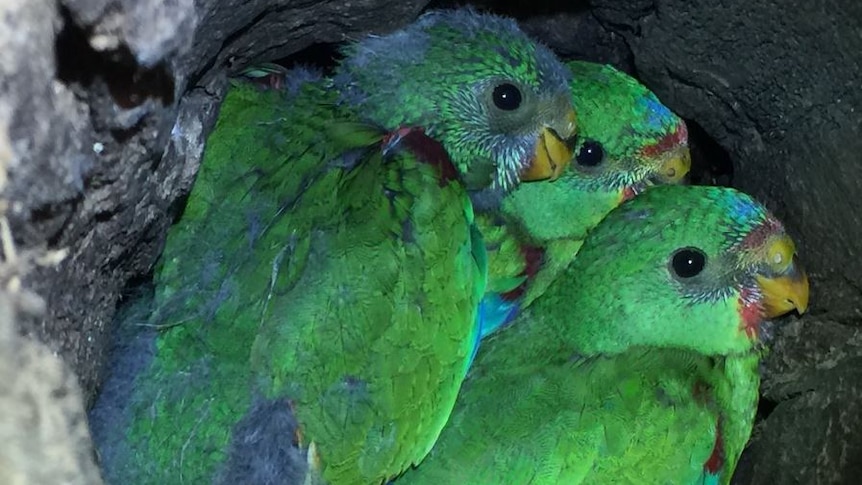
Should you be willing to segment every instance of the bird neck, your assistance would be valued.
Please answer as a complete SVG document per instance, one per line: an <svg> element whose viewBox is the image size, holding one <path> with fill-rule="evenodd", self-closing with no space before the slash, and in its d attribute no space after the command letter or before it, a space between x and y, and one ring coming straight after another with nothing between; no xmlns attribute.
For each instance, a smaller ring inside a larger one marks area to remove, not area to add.
<svg viewBox="0 0 862 485"><path fill-rule="evenodd" d="M500 209L507 220L522 227L527 234L532 238L534 243L542 245L556 239L583 240L589 229L597 223L620 202L620 191L584 190L572 184L570 180L562 178L552 182L547 181L523 183L502 199Z"/></svg>

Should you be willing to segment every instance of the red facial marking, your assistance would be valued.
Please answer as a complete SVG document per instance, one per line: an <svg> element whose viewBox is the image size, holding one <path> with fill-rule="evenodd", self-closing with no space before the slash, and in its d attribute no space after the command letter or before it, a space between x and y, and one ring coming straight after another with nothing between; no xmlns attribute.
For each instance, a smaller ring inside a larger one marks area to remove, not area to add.
<svg viewBox="0 0 862 485"><path fill-rule="evenodd" d="M632 186L626 186L623 191L622 202L628 201L629 200L633 198L638 194Z"/></svg>
<svg viewBox="0 0 862 485"><path fill-rule="evenodd" d="M760 295L753 288L743 287L738 299L739 309L741 319L740 330L745 332L748 337L753 339L757 337L759 333L760 325L762 321L762 308L760 302Z"/></svg>
<svg viewBox="0 0 862 485"><path fill-rule="evenodd" d="M773 218L770 217L749 232L740 244L741 248L746 249L756 248L764 244L764 243L769 237L782 229L780 222Z"/></svg>
<svg viewBox="0 0 862 485"><path fill-rule="evenodd" d="M687 141L688 137L687 129L685 123L680 123L674 131L664 136L655 143L647 146L641 149L641 154L645 157L655 157L685 143Z"/></svg>
<svg viewBox="0 0 862 485"><path fill-rule="evenodd" d="M502 298L507 301L515 301L523 296L530 281L538 272L544 260L544 249L540 247L529 245L521 245L519 249L525 263L524 268L518 275L526 277L525 281L512 290L501 295Z"/></svg>

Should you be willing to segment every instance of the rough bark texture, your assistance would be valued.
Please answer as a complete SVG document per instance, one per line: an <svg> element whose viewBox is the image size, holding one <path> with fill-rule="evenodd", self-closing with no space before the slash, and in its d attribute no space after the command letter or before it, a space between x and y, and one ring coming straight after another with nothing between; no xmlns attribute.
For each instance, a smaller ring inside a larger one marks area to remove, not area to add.
<svg viewBox="0 0 862 485"><path fill-rule="evenodd" d="M812 280L811 314L779 332L775 350L766 363L764 390L767 407L774 407L760 427L737 473L738 483L857 483L862 473L862 382L859 363L862 352L862 260L858 256L862 230L862 200L854 195L862 186L862 90L862 4L855 0L811 2L750 1L690 2L683 0L630 1L593 0L594 12L601 23L624 37L631 48L638 76L681 116L697 121L730 155L734 163L734 185L762 199L797 236Z"/></svg>
<svg viewBox="0 0 862 485"><path fill-rule="evenodd" d="M92 397L99 379L106 348L106 331L121 292L130 278L148 272L161 248L173 204L188 191L198 165L205 137L212 125L225 84L224 74L253 60L284 57L317 42L338 42L362 32L390 30L413 19L427 1L364 0L355 2L200 0L70 0L59 2L44 0L0 0L0 101L0 109L10 113L9 132L15 156L9 164L10 184L6 191L16 241L23 247L69 248L69 256L58 268L37 268L24 282L48 300L47 316L23 321L24 330L52 343L80 377L88 399Z"/></svg>
<svg viewBox="0 0 862 485"><path fill-rule="evenodd" d="M857 322L851 325L830 319L827 314L798 320L788 324L775 344L773 356L768 359L766 366L767 376L762 391L767 408L775 407L756 428L754 436L737 469L734 484L858 484L862 475L862 350L862 330Z"/></svg>
<svg viewBox="0 0 862 485"><path fill-rule="evenodd" d="M67 256L66 251L20 250L15 246L8 218L10 200L0 196L0 247L3 253L0 259L0 483L12 485L44 484L101 485L101 477L95 462L84 407L84 400L78 380L66 363L41 342L20 335L17 322L21 315L42 316L46 310L45 301L22 285L22 277L37 267L54 267ZM8 134L11 110L0 105L0 191L7 188L10 181L7 170L13 161L15 151Z"/></svg>
<svg viewBox="0 0 862 485"><path fill-rule="evenodd" d="M9 176L2 194L17 246L23 249L66 249L69 255L58 265L32 265L22 283L45 298L47 313L21 319L21 331L45 341L79 374L86 398L91 400L99 382L114 308L129 280L147 273L158 255L172 215L190 186L226 84L225 74L255 61L282 58L317 43L339 42L368 31L385 32L412 20L429 0L302 1L298 0L0 0L0 159ZM738 483L854 483L862 473L862 264L857 247L862 234L860 197L862 138L862 4L856 0L778 1L592 0L590 9L584 2L538 0L524 7L524 2L481 0L480 4L524 18L525 28L565 56L605 61L637 74L663 101L718 142L733 162L733 184L764 200L797 236L812 279L812 313L783 327L765 369L763 420L737 472ZM7 336L0 351L0 373L20 365L50 378L47 386L71 386L56 361L32 343ZM57 421L80 451L79 410L68 404L77 391L55 397L59 414L71 419L71 429ZM84 458L68 452L70 466L53 477L94 477ZM0 437L14 437L17 431L0 422ZM22 474L27 483L50 481ZM0 398L19 396L0 387ZM36 446L22 438L21 451ZM0 416L11 405L0 401ZM33 463L48 463L42 454Z"/></svg>

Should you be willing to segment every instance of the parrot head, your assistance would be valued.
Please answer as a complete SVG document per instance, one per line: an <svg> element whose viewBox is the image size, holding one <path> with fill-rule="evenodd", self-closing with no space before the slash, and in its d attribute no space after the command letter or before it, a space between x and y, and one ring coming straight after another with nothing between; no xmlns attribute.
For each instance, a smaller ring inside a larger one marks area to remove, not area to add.
<svg viewBox="0 0 862 485"><path fill-rule="evenodd" d="M543 183L525 184L508 194L503 203L504 211L517 220L536 243L556 239L582 239L609 211L653 185L681 183L690 170L691 162L686 123L660 102L654 94L632 77L610 66L590 62L572 61L567 64L572 73L571 88L573 103L578 114L578 137L572 162L554 184Z"/></svg>
<svg viewBox="0 0 862 485"><path fill-rule="evenodd" d="M576 298L572 310L579 342L590 342L585 348L588 352L612 353L637 345L687 348L709 355L730 355L747 353L761 348L771 319L794 310L804 314L808 306L809 289L807 276L798 259L794 243L778 220L753 198L734 189L721 187L666 185L652 188L613 211L589 234L577 257L564 276L570 282L565 291Z"/></svg>
<svg viewBox="0 0 862 485"><path fill-rule="evenodd" d="M622 201L631 198L650 185L680 183L692 167L688 143L688 134L685 122L659 101L655 94L630 76L608 65L573 60L567 64L573 73L572 86L575 108L581 115L580 137L574 151L575 157L570 170L570 184L581 189L616 192Z"/></svg>
<svg viewBox="0 0 862 485"><path fill-rule="evenodd" d="M443 145L467 187L476 192L491 191L495 194L509 191L521 181L556 179L570 162L577 129L576 116L569 95L570 72L548 48L530 39L513 20L468 9L431 11L412 24L391 34L368 37L345 47L343 59L333 77L333 87L341 93L341 102L354 106L368 120L391 131L405 126L419 126Z"/></svg>

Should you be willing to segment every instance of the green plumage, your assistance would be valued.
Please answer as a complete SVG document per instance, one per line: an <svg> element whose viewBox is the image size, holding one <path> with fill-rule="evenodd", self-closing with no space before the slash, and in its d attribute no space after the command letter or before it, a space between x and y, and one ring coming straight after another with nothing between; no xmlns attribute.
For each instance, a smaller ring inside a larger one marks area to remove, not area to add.
<svg viewBox="0 0 862 485"><path fill-rule="evenodd" d="M522 184L505 198L498 211L477 213L477 223L486 239L489 256L489 294L510 293L497 305L487 303L496 300L490 295L486 300L486 305L507 316L509 306L527 307L573 260L588 231L601 221L604 216L622 202L652 185L679 182L688 172L690 160L685 122L660 103L654 94L632 77L607 65L573 60L567 64L572 76L570 83L572 101L578 114L579 136L574 152L576 157L557 181ZM483 334L493 331L498 323L488 316ZM534 248L532 253L524 252L525 247ZM539 268L530 268L531 262ZM668 169L676 172L669 176Z"/></svg>
<svg viewBox="0 0 862 485"><path fill-rule="evenodd" d="M530 165L539 140L550 130L569 136L572 107L566 93L569 73L546 48L534 44L509 20L468 11L433 12L391 36L371 37L346 49L347 56L331 78L312 79L301 71L291 72L281 90L262 90L241 82L228 91L182 219L170 232L155 278L155 336L146 334L144 362L120 364L115 373L131 372L130 396L109 388L92 416L106 423L95 434L109 480L120 483L302 483L307 465L331 484L380 484L421 460L431 447L449 415L477 339L476 315L487 273L484 244L473 222L473 208L463 180L471 179L472 190L501 197ZM515 109L500 109L493 91L502 83L518 86L525 100ZM487 176L477 185L473 169Z"/></svg>
<svg viewBox="0 0 862 485"><path fill-rule="evenodd" d="M301 99L325 100L324 92L299 97L289 107L304 114L300 118L287 109L281 94L238 85L228 95L189 205L191 221L185 231L186 218L170 234L159 278L158 306L169 308L173 327L158 340L158 359L147 382L195 371L187 367L211 359L211 375L189 387L182 400L176 396L154 397L158 418L149 420L142 408L131 435L169 477L181 473L193 483L207 481L225 457L234 424L246 413L255 395L274 400L288 396L307 446L313 440L324 463L324 476L336 483L369 483L394 474L424 456L442 426L454 400L474 338L472 324L484 276L470 227L472 216L465 190L457 183L440 184L440 170L403 153L385 161L379 154L366 156L348 170L305 170L304 165L337 158L339 152L327 143L315 143L306 151L282 138L277 126L290 126L295 134L308 129L308 141L325 132L324 117ZM218 241L218 254L210 253L199 231ZM189 311L187 320L172 304L179 294ZM307 186L296 201L283 199L281 194L297 193L297 183ZM308 174L304 180L288 175L294 167ZM184 462L177 462L177 450L185 450ZM184 288L194 288L194 295L182 295ZM243 161L257 160L252 168Z"/></svg>
<svg viewBox="0 0 862 485"><path fill-rule="evenodd" d="M764 324L766 299L758 278L776 276L766 253L775 242L788 240L782 227L758 202L730 188L666 186L652 189L615 209L589 234L573 263L511 326L484 340L446 428L426 460L398 480L397 485L456 483L465 485L484 484L727 483L753 425L759 382L757 366L761 353L760 326ZM674 269L690 259L683 251L698 251L705 255L705 265L693 276ZM795 262L781 271L796 273Z"/></svg>

